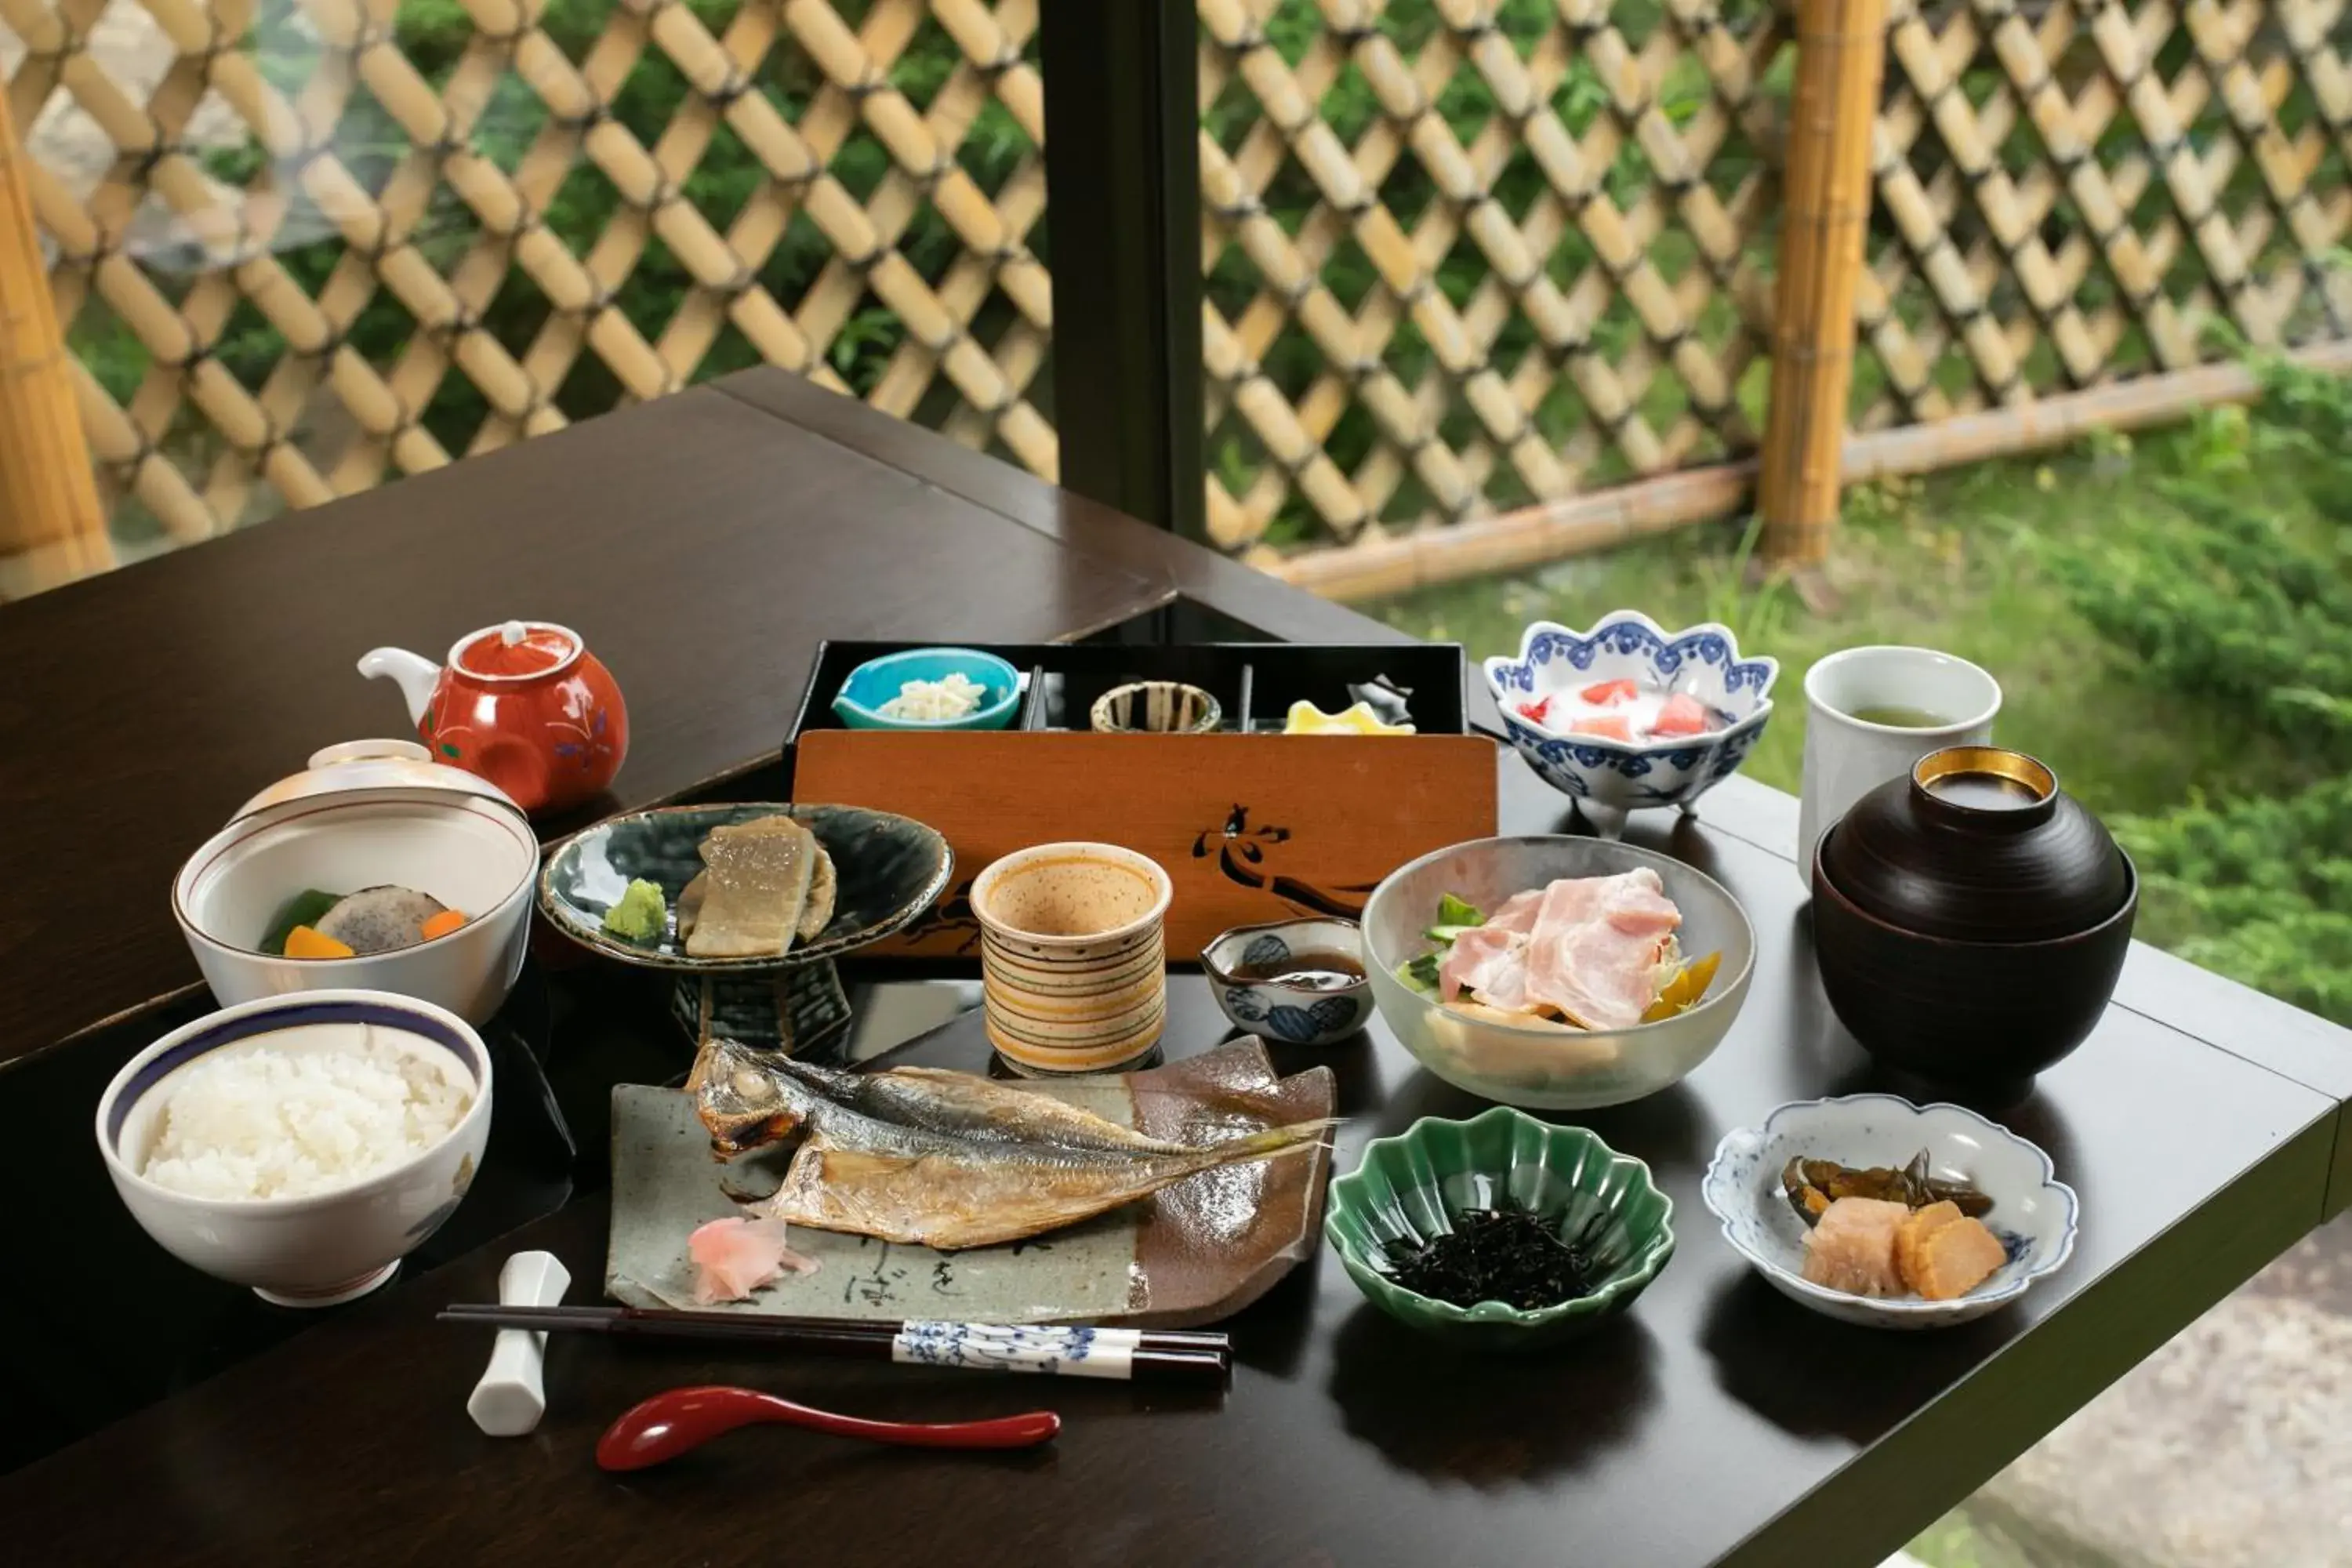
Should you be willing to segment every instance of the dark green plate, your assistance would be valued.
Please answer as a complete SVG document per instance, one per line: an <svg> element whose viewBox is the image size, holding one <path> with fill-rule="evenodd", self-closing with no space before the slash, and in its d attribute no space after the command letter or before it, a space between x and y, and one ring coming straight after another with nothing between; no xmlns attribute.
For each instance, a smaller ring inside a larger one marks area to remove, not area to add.
<svg viewBox="0 0 2352 1568"><path fill-rule="evenodd" d="M569 937L604 955L646 967L698 974L757 973L792 968L839 956L896 932L916 920L947 888L954 867L951 850L940 832L905 816L852 806L740 804L660 808L609 818L558 844L549 854L539 882L538 905L551 921ZM839 885L833 918L823 932L776 957L716 959L689 957L676 931L675 900L702 867L698 847L714 827L787 813L815 834L834 863ZM660 939L638 943L603 930L603 917L634 879L655 881L672 908Z"/></svg>
<svg viewBox="0 0 2352 1568"><path fill-rule="evenodd" d="M1356 1170L1331 1181L1324 1228L1349 1276L1379 1308L1414 1328L1477 1351L1533 1350L1578 1336L1624 1311L1664 1268L1673 1254L1672 1202L1656 1187L1644 1163L1616 1152L1585 1128L1552 1126L1514 1109L1499 1106L1466 1121L1422 1119L1400 1136L1372 1141ZM1452 1215L1459 1210L1508 1204L1559 1220L1562 1231L1578 1232L1601 1210L1609 1215L1599 1246L1615 1263L1591 1296L1531 1312L1490 1300L1466 1309L1403 1289L1376 1265L1390 1243L1414 1246L1452 1228Z"/></svg>

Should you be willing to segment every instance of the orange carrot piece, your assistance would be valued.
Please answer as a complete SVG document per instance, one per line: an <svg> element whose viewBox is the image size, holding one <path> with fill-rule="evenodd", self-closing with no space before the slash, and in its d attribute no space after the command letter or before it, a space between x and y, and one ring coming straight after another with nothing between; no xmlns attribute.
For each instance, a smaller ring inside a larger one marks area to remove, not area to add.
<svg viewBox="0 0 2352 1568"><path fill-rule="evenodd" d="M297 925L289 930L284 947L285 956L297 959L338 959L355 957L354 950L346 943L323 934L309 925Z"/></svg>

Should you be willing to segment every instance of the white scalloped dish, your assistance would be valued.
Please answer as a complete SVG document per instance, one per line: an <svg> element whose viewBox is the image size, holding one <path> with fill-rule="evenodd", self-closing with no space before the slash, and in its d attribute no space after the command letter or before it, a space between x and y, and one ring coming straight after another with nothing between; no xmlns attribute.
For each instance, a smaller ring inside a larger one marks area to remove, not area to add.
<svg viewBox="0 0 2352 1568"><path fill-rule="evenodd" d="M1972 1321L2010 1304L2067 1260L2077 1236L2078 1200L2041 1148L1964 1107L1941 1103L1923 1107L1885 1093L1858 1095L1782 1104L1759 1127L1737 1129L1724 1137L1703 1180L1702 1199L1719 1221L1724 1237L1780 1292L1832 1319L1864 1326L1902 1330L1940 1328ZM1803 1279L1805 1226L1783 1195L1780 1173L1791 1156L1833 1160L1853 1167L1902 1167L1924 1149L1935 1178L1971 1182L1993 1201L1984 1219L2008 1253L2008 1260L1978 1288L1954 1300L1875 1299L1848 1294Z"/></svg>

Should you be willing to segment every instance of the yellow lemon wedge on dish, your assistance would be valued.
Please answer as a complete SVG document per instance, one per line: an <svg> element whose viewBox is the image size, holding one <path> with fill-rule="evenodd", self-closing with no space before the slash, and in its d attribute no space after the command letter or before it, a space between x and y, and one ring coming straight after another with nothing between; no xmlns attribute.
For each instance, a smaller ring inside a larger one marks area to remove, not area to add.
<svg viewBox="0 0 2352 1568"><path fill-rule="evenodd" d="M1719 966L1721 954L1719 951L1686 964L1662 990L1657 999L1642 1016L1643 1024L1663 1021L1688 1009L1703 998Z"/></svg>
<svg viewBox="0 0 2352 1568"><path fill-rule="evenodd" d="M1285 734L1323 734L1408 735L1417 732L1411 723L1392 725L1382 722L1368 703L1360 701L1337 714L1325 713L1311 702L1303 700L1294 703L1287 711L1284 731Z"/></svg>

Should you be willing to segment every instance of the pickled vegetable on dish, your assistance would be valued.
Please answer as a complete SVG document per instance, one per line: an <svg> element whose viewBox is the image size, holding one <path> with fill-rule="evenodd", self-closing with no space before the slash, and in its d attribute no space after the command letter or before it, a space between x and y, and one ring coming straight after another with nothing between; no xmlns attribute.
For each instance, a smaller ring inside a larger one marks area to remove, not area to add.
<svg viewBox="0 0 2352 1568"><path fill-rule="evenodd" d="M1929 1154L1923 1150L1903 1168L1851 1168L1830 1160L1792 1157L1783 1168L1780 1182L1789 1203L1809 1227L1804 1243L1803 1279L1845 1293L1874 1298L1914 1294L1929 1300L1950 1300L1965 1295L1999 1270L2008 1259L2004 1245L1979 1218L1992 1208L1992 1199L1968 1182L1938 1179L1929 1174Z"/></svg>
<svg viewBox="0 0 2352 1568"><path fill-rule="evenodd" d="M1802 1277L1810 1282L1850 1295L1883 1299L1914 1294L1928 1300L1955 1300L1985 1281L2006 1262L2006 1252L1998 1237L1977 1218L1963 1215L1954 1202L1944 1199L1916 1209L1895 1200L1847 1195L1832 1201L1805 1237Z"/></svg>
<svg viewBox="0 0 2352 1568"><path fill-rule="evenodd" d="M1802 1277L1810 1282L1847 1294L1874 1299L1901 1296L1906 1289L1897 1258L1898 1233L1912 1211L1897 1201L1850 1196L1836 1200L1805 1237Z"/></svg>
<svg viewBox="0 0 2352 1568"><path fill-rule="evenodd" d="M1945 1200L1953 1203L1963 1215L1978 1218L1991 1209L1991 1199L1968 1182L1939 1180L1929 1173L1928 1154L1924 1149L1904 1168L1851 1168L1830 1160L1792 1157L1780 1173L1784 1193L1792 1208L1810 1227L1817 1223L1832 1204L1842 1198L1853 1197L1901 1203L1914 1210Z"/></svg>
<svg viewBox="0 0 2352 1568"><path fill-rule="evenodd" d="M1914 1212L1897 1234L1898 1268L1909 1288L1927 1300L1951 1300L1965 1295L1999 1270L2007 1261L2006 1250L1997 1237L1978 1219L1963 1215L1948 1199Z"/></svg>

